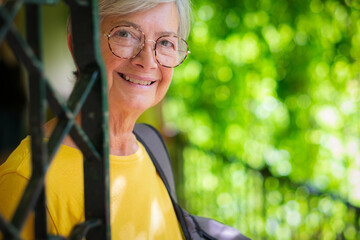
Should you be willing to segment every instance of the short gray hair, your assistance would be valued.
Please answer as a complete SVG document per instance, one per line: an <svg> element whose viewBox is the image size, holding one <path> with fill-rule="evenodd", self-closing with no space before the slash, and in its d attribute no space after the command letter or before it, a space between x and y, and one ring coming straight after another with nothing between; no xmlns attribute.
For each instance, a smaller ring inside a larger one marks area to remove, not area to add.
<svg viewBox="0 0 360 240"><path fill-rule="evenodd" d="M106 16L112 15L116 15L121 16L133 13L139 12L146 11L156 6L160 3L169 2L175 2L178 10L179 16L179 24L178 35L186 40L189 35L191 24L191 5L190 0L98 0L99 11L100 21ZM67 29L69 33L71 30L70 18L69 17Z"/></svg>

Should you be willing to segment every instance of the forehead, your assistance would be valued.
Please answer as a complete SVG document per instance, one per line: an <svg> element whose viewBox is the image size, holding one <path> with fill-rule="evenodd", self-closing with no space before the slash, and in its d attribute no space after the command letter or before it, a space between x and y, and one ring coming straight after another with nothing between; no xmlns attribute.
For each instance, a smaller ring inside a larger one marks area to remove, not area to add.
<svg viewBox="0 0 360 240"><path fill-rule="evenodd" d="M100 26L103 31L107 32L114 27L119 25L132 23L130 25L136 26L147 34L155 34L159 32L171 32L176 34L178 30L179 26L179 17L177 8L174 2L168 3L162 3L157 5L157 6L146 11L133 13L125 15L120 16L116 15L105 16L102 20Z"/></svg>

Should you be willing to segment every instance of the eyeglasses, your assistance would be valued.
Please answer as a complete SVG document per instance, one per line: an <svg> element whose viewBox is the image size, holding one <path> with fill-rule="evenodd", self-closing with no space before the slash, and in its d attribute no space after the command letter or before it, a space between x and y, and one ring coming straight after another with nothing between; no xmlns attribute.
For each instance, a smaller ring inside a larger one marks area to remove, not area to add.
<svg viewBox="0 0 360 240"><path fill-rule="evenodd" d="M178 36L174 35L166 35L159 37L156 41L152 40L146 40L144 32L137 28L132 26L124 25L120 25L122 26L117 26L111 29L109 34L104 34L108 39L108 44L109 48L114 55L120 58L127 59L135 58L143 49L146 41L154 42L154 47L155 57L156 61L162 66L169 68L173 68L179 66L186 58L190 51L189 51L187 42L182 38Z"/></svg>

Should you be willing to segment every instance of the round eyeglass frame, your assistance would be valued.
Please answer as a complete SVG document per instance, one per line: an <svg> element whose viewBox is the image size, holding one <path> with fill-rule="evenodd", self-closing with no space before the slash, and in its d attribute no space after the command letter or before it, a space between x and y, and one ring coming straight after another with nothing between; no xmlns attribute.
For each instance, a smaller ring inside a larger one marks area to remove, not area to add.
<svg viewBox="0 0 360 240"><path fill-rule="evenodd" d="M186 40L176 35L164 35L157 38L156 41L152 40L151 39L147 40L146 39L145 33L140 29L134 26L128 25L117 25L110 30L109 33L105 33L104 36L106 36L108 40L108 46L113 55L119 58L126 59L130 59L134 58L140 54L144 47L146 41L150 41L155 43L153 49L155 57L157 63L164 67L169 68L174 68L182 64L185 60L190 52ZM144 39L144 40L142 44L138 53L134 54L134 56L130 57L122 57L116 54L111 47L110 40L111 34L117 27L127 27L132 28L138 31L143 35ZM157 57L156 44L159 39L163 38L164 37L174 37L179 39L183 41L186 45L186 54L180 63L174 66L170 66L164 65L159 61Z"/></svg>

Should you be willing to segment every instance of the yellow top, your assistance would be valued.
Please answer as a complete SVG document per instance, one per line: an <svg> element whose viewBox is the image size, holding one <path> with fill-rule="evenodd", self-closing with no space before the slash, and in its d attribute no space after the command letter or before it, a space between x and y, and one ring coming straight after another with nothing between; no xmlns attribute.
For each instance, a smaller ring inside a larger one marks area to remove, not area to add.
<svg viewBox="0 0 360 240"><path fill-rule="evenodd" d="M143 146L138 142L139 148L137 152L129 156L116 156L110 155L110 215L112 239L184 239L167 191L150 158ZM55 157L46 176L46 189L49 232L58 235L69 236L73 227L84 220L83 165L83 159L80 151L67 145L62 145ZM28 181L30 177L31 168L30 151L30 138L26 137L4 164L0 166L0 212L7 219L11 218ZM23 239L33 239L33 217L30 217L22 233Z"/></svg>

